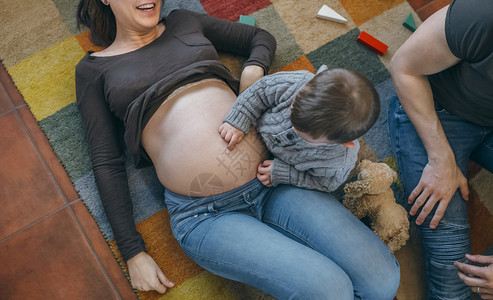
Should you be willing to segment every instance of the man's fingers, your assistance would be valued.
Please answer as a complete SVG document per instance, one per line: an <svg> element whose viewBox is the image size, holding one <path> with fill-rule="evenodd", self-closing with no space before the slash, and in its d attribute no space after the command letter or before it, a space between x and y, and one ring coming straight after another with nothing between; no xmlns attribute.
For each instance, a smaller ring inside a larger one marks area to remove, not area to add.
<svg viewBox="0 0 493 300"><path fill-rule="evenodd" d="M487 264L485 265L493 264L493 256L475 255L466 254L466 258L473 262L481 264Z"/></svg>
<svg viewBox="0 0 493 300"><path fill-rule="evenodd" d="M462 181L461 179L461 181L459 187L460 192L463 199L467 201L468 199L469 201L469 190L467 182L467 180L464 176Z"/></svg>
<svg viewBox="0 0 493 300"><path fill-rule="evenodd" d="M445 213L446 209L448 205L448 201L441 200L443 201L440 201L433 217L430 223L430 228L434 229L435 228L438 226L440 220L441 220Z"/></svg>
<svg viewBox="0 0 493 300"><path fill-rule="evenodd" d="M408 203L411 204L415 201L416 197L417 197L422 193L423 189L421 182L419 182L417 186L415 188L411 193L408 198Z"/></svg>
<svg viewBox="0 0 493 300"><path fill-rule="evenodd" d="M487 266L479 266L457 262L454 262L454 266L458 269L460 278L468 285L485 286L485 287L489 285L488 283L490 270ZM465 276L460 276L461 272Z"/></svg>
<svg viewBox="0 0 493 300"><path fill-rule="evenodd" d="M414 203L410 211L410 215L412 215L414 216L418 211L421 206L425 203L427 199L430 195L427 191L428 190L423 190L419 196L414 201L413 199ZM415 192L413 190L413 192L411 195Z"/></svg>

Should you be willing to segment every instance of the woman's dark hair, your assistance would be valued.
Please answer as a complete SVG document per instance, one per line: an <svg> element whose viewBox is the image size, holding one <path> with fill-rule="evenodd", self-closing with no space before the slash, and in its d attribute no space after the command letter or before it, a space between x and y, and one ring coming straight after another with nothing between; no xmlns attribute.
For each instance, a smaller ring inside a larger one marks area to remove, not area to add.
<svg viewBox="0 0 493 300"><path fill-rule="evenodd" d="M109 5L105 5L99 0L80 0L77 11L77 20L78 26L83 25L87 27L90 31L89 37L92 43L98 46L107 47L114 41L116 34L116 22L115 17Z"/></svg>
<svg viewBox="0 0 493 300"><path fill-rule="evenodd" d="M290 117L293 127L316 138L323 136L335 143L345 143L359 138L371 128L378 118L380 110L379 95L369 80L357 71L346 69L323 70L307 83L298 93L293 102Z"/></svg>

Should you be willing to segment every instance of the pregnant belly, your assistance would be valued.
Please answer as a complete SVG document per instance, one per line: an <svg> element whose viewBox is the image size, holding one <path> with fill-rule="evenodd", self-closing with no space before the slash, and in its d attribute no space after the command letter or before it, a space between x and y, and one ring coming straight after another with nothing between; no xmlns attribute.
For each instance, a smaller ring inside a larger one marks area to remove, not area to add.
<svg viewBox="0 0 493 300"><path fill-rule="evenodd" d="M263 145L253 129L232 152L226 149L226 144L219 135L218 128L222 123L223 118L230 110L236 98L235 94L222 82L209 81L186 89L165 102L152 117L144 130L142 138L143 145L153 162L160 180L165 187L174 192L195 197L200 197L223 193L238 187L255 178L258 164L265 159L267 154Z"/></svg>

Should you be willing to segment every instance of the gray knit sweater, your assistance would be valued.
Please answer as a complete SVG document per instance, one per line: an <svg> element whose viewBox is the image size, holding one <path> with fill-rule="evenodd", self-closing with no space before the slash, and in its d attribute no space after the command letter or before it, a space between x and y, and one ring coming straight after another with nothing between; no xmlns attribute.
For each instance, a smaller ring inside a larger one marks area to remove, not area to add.
<svg viewBox="0 0 493 300"><path fill-rule="evenodd" d="M256 127L268 149L275 157L271 175L271 182L273 186L280 184L290 184L305 188L323 191L332 191L338 188L347 178L350 171L354 168L359 148L359 142L354 140L355 148L348 148L339 144L315 145L307 143L293 131L291 122L289 118L290 112L290 106L296 94L307 82L313 78L314 74L307 71L293 71L289 72L280 72L263 77L240 94L230 113L223 120L246 134L252 125ZM321 66L319 72L327 67Z"/></svg>

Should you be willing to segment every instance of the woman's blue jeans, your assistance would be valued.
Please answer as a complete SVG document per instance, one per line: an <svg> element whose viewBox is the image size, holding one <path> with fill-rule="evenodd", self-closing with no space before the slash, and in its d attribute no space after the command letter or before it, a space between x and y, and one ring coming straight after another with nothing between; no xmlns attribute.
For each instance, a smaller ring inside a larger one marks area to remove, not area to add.
<svg viewBox="0 0 493 300"><path fill-rule="evenodd" d="M466 202L462 198L459 191L456 191L446 210L445 214L436 229L430 229L430 222L436 210L430 213L423 224L418 227L423 242L425 255L425 264L427 271L428 299L470 299L471 295L470 289L461 281L453 264L454 261L465 261L465 254L470 252L470 236ZM388 119L391 143L399 168L400 175L406 194L409 195L419 182L423 170L428 161L427 153L413 125L395 96L390 102ZM479 126L447 111L436 104L435 109L454 153L457 164L463 174L467 174L467 160L472 159L490 171L493 171L493 128ZM408 211L412 207L406 203Z"/></svg>
<svg viewBox="0 0 493 300"><path fill-rule="evenodd" d="M399 286L400 272L398 262L383 243L373 232L350 213L342 204L329 194L285 185L267 188L256 179L241 187L219 195L202 198L192 198L166 191L165 199L171 218L171 227L174 235L185 252L198 264L214 274L253 286L279 299L339 300L352 299L393 299Z"/></svg>

